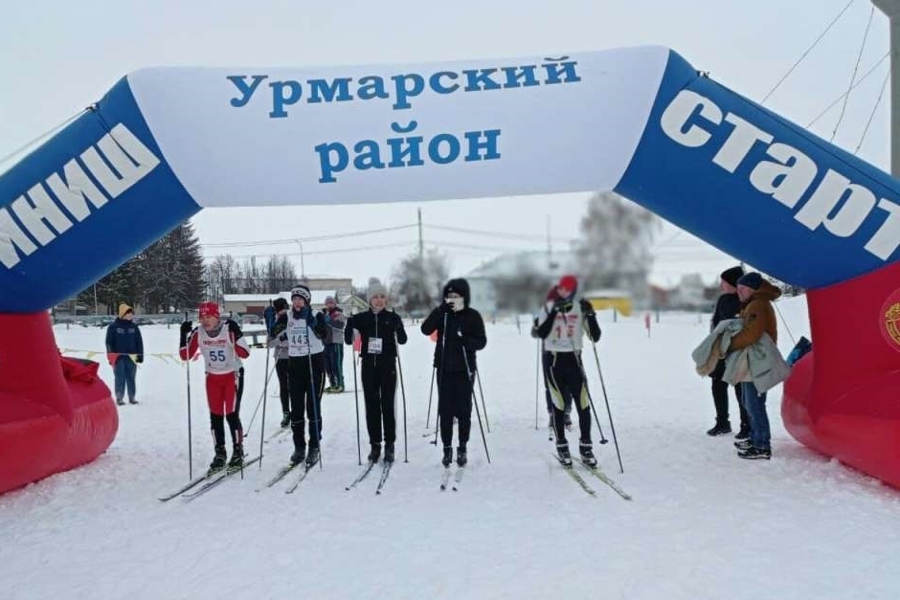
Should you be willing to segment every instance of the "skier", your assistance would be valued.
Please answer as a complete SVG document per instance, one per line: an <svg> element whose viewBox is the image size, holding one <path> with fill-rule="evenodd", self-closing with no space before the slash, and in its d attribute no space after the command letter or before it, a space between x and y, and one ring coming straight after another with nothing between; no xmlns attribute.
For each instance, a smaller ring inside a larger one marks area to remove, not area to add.
<svg viewBox="0 0 900 600"><path fill-rule="evenodd" d="M288 375L291 424L294 446L294 451L290 459L291 464L296 465L305 460L308 468L318 463L322 422L321 407L321 397L324 390L325 369L323 340L327 332L327 326L321 313L317 315L311 309L311 292L305 285L299 285L291 290L291 309L279 317L273 330L278 339L288 344ZM309 450L308 454L304 429L305 425L304 409L309 422Z"/></svg>
<svg viewBox="0 0 900 600"><path fill-rule="evenodd" d="M443 449L442 464L448 468L452 460L453 418L458 420L458 434L457 463L461 468L467 464L466 445L470 436L473 389L473 383L477 368L476 352L483 349L487 342L483 320L479 312L470 307L470 289L467 280L461 279L450 279L443 289L444 302L430 313L421 326L422 334L429 335L437 331L437 337L433 365L437 369L438 391L438 411Z"/></svg>
<svg viewBox="0 0 900 600"><path fill-rule="evenodd" d="M183 360L190 360L199 351L203 355L206 373L206 388L215 455L208 472L212 473L226 467L226 458L224 422L228 422L233 444L232 458L227 464L230 469L243 466L243 430L236 408L236 371L239 358L248 358L249 347L238 324L233 319L221 319L218 304L214 302L204 302L199 307L200 326L194 328L191 321L182 322L180 330L180 355Z"/></svg>
<svg viewBox="0 0 900 600"><path fill-rule="evenodd" d="M553 403L548 380L548 375L553 355L545 347L543 340L541 342L541 371L544 384L546 408L548 415L548 427L551 431L555 431ZM572 404L566 405L566 411L564 417L564 425L567 430L571 429L572 423L571 416ZM530 333L532 338L541 339L538 330L539 321L540 317L535 317ZM554 287L549 296L548 294L548 300L555 299L556 288Z"/></svg>
<svg viewBox="0 0 900 600"><path fill-rule="evenodd" d="M278 297L272 303L272 317L269 329L268 346L274 348L273 355L275 362L275 369L279 384L279 391L283 417L280 424L281 429L289 426L291 421L289 397L288 370L289 361L287 339L282 340L274 334L274 328L276 321L287 313L289 303L283 298Z"/></svg>
<svg viewBox="0 0 900 600"><path fill-rule="evenodd" d="M354 330L359 331L361 336L360 354L361 360L361 374L365 403L366 421L371 449L367 459L371 462L377 462L381 454L382 430L383 423L384 459L385 463L393 463L395 456L394 446L396 438L395 396L397 379L396 359L397 355L397 344L405 344L408 338L401 319L395 312L386 309L387 291L381 283L372 283L368 289L369 311L350 316L344 331L345 344L353 344Z"/></svg>
<svg viewBox="0 0 900 600"><path fill-rule="evenodd" d="M565 410L573 402L578 413L580 433L579 449L581 460L591 468L598 463L592 449L590 402L581 358L582 340L586 323L590 338L594 343L600 339L601 333L594 310L588 301L583 298L576 302L577 278L571 275L563 275L552 294L553 300L548 300L539 318L538 335L544 342L544 348L549 355L548 379L554 406L554 423L559 460L566 465L573 464L565 434Z"/></svg>
<svg viewBox="0 0 900 600"><path fill-rule="evenodd" d="M343 362L343 344L346 319L342 310L338 307L334 297L328 296L325 300L325 306L322 312L325 322L328 326L325 342L325 353L328 378L331 384L324 392L339 393L344 391Z"/></svg>

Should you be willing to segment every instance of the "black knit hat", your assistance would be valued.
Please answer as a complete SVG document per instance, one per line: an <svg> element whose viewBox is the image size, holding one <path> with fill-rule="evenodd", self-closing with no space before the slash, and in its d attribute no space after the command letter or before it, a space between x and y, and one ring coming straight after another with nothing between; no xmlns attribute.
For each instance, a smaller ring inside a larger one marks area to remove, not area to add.
<svg viewBox="0 0 900 600"><path fill-rule="evenodd" d="M276 311L280 311L288 309L288 302L282 297L277 297L273 302L273 307Z"/></svg>
<svg viewBox="0 0 900 600"><path fill-rule="evenodd" d="M723 280L732 286L736 286L738 279L744 275L744 272L741 266L736 266L726 270L721 273L721 279Z"/></svg>

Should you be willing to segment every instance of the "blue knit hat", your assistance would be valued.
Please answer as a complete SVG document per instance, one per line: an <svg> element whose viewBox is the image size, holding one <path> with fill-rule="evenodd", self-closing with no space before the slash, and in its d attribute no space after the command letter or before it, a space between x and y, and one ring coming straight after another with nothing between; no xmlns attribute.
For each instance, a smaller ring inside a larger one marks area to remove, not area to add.
<svg viewBox="0 0 900 600"><path fill-rule="evenodd" d="M740 277L737 281L737 285L746 287L758 290L762 284L763 280L761 274L757 272L750 272Z"/></svg>

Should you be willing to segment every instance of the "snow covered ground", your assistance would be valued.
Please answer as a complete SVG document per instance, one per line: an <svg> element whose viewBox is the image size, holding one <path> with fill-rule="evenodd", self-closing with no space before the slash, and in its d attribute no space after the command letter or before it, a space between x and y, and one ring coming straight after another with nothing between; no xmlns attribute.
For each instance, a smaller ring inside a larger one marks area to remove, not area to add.
<svg viewBox="0 0 900 600"><path fill-rule="evenodd" d="M615 322L605 315L600 357L625 469L620 475L612 443L597 447L603 469L635 498L628 503L594 479L597 497L587 496L553 460L542 407L539 431L535 430L535 342L509 322L488 326L489 344L479 359L492 432L487 437L493 465L486 462L476 425L470 447L470 466L459 492L440 492L439 451L424 438L432 343L415 329L402 355L408 402L409 463L403 463L403 445L383 495L375 496L376 475L349 493L344 489L358 473L353 391L324 398L323 470L313 471L294 496L282 493L283 485L255 492L290 456L290 443L268 444L262 472L254 468L196 500L159 503L157 497L187 481L185 371L177 364L149 357L137 375L140 405L120 408L120 433L108 452L94 463L0 497L0 597L10 600L77 599L263 600L270 598L360 599L451 598L804 599L895 598L900 587L900 493L800 446L782 428L779 415L780 386L769 398L774 457L771 462L737 460L730 436L712 439L703 433L714 421L708 380L694 374L689 353L707 331L706 316L663 314L648 338L641 315ZM200 367L192 369L194 473L203 469L212 456ZM261 395L266 353L256 350L249 361L243 416L245 428ZM59 327L59 346L87 350L103 348L102 330ZM172 352L178 338L177 328L143 327L148 352ZM808 333L803 299L778 303L794 337ZM592 354L586 354L592 389L607 437L610 433ZM266 432L273 432L279 418L278 399L269 397ZM259 451L260 417L249 431L248 449ZM782 321L781 344L786 353L793 345ZM101 371L111 384L112 372L105 363ZM344 368L352 382L350 358Z"/></svg>

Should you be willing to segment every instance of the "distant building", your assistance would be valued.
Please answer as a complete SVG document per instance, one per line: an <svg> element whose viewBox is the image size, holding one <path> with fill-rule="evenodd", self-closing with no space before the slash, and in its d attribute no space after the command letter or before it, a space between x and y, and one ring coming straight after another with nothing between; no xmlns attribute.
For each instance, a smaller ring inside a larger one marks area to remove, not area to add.
<svg viewBox="0 0 900 600"><path fill-rule="evenodd" d="M572 272L575 261L572 252L559 252L549 253L541 251L504 254L490 260L468 273L465 277L470 286L472 306L489 316L498 311L497 282L515 280L515 278L532 277L540 278L542 288L548 288L564 274ZM541 298L535 298L532 303L537 307L540 303Z"/></svg>

